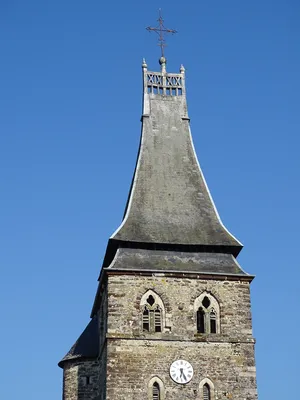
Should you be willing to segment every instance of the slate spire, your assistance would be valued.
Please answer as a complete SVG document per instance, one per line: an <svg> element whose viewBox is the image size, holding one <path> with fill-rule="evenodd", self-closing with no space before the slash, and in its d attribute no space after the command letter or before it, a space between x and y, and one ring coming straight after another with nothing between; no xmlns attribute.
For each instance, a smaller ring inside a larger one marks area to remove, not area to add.
<svg viewBox="0 0 300 400"><path fill-rule="evenodd" d="M179 73L167 73L166 68L166 59L162 56L159 61L161 66L161 72L153 72L148 70L144 59L142 64L143 76L143 103L141 139L136 166L128 199L123 222L110 239L109 248L122 246L126 247L170 249L192 249L198 251L229 253L236 256L242 248L241 244L222 224L206 183L197 158L192 140L186 99L185 70L182 65Z"/></svg>

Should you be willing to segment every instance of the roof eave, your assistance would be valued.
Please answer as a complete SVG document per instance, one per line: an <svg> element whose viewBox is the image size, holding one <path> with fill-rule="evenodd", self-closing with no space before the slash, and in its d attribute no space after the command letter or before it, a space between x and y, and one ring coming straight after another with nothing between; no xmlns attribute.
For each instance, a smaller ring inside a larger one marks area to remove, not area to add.
<svg viewBox="0 0 300 400"><path fill-rule="evenodd" d="M212 245L202 244L190 244L168 243L143 242L135 241L126 241L110 238L107 247L103 263L102 269L108 267L111 263L115 255L118 248L134 248L138 249L159 250L170 250L174 251L195 252L204 252L219 253L232 254L236 258L239 254L243 247L243 244L232 245L210 244Z"/></svg>
<svg viewBox="0 0 300 400"><path fill-rule="evenodd" d="M63 369L64 369L65 365L69 363L69 364L79 362L92 361L97 360L97 356L93 357L79 356L80 355L76 356L61 360L58 364L59 367Z"/></svg>
<svg viewBox="0 0 300 400"><path fill-rule="evenodd" d="M172 276L176 277L180 277L184 276L189 275L189 277L194 277L199 279L204 278L204 279L219 280L240 280L252 282L255 277L255 275L244 274L216 273L188 271L174 271L166 270L144 269L133 269L127 270L129 269L115 268L105 268L105 272L109 275L137 275L135 274L151 276L153 275L158 276L162 276L162 275L170 277Z"/></svg>

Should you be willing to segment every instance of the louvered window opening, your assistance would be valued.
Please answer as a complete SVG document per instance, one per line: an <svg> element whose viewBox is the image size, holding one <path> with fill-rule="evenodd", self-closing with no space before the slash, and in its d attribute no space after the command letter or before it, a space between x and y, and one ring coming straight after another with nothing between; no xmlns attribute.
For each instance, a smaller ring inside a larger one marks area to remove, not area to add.
<svg viewBox="0 0 300 400"><path fill-rule="evenodd" d="M208 384L205 384L203 387L203 400L211 400L210 389L210 388Z"/></svg>
<svg viewBox="0 0 300 400"><path fill-rule="evenodd" d="M146 307L143 312L143 330L148 331L150 330L149 317L149 311Z"/></svg>
<svg viewBox="0 0 300 400"><path fill-rule="evenodd" d="M159 308L157 308L154 312L154 328L155 332L161 332L161 312Z"/></svg>
<svg viewBox="0 0 300 400"><path fill-rule="evenodd" d="M214 311L211 311L210 314L210 333L216 333L216 315Z"/></svg>
<svg viewBox="0 0 300 400"><path fill-rule="evenodd" d="M198 312L197 310L197 332L200 333L205 333L205 313L203 309L202 308L199 308Z"/></svg>
<svg viewBox="0 0 300 400"><path fill-rule="evenodd" d="M211 302L207 296L206 295L202 301L202 306L198 309L196 318L197 320L197 333L213 333L213 334L217 333L217 317L216 313L213 308L212 310L210 307Z"/></svg>
<svg viewBox="0 0 300 400"><path fill-rule="evenodd" d="M158 305L155 304L155 300L152 295L150 295L144 308L143 313L142 319L143 325L143 330L149 332L161 332L162 330L162 315L161 310Z"/></svg>
<svg viewBox="0 0 300 400"><path fill-rule="evenodd" d="M158 306L154 309L149 309L146 305L143 312L143 329L144 331L153 332L160 332L162 331L161 312L160 308Z"/></svg>
<svg viewBox="0 0 300 400"><path fill-rule="evenodd" d="M155 400L159 400L161 399L160 394L160 390L159 385L156 381L153 385L152 395L152 399Z"/></svg>

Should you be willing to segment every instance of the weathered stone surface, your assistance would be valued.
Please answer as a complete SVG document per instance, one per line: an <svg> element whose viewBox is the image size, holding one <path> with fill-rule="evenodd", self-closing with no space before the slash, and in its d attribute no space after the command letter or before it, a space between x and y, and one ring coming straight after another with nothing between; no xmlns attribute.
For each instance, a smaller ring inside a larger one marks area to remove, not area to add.
<svg viewBox="0 0 300 400"><path fill-rule="evenodd" d="M92 361L76 361L68 362L64 363L64 373L63 396L63 400L98 400L100 388L99 387L99 378L100 376L99 363L96 359Z"/></svg>
<svg viewBox="0 0 300 400"><path fill-rule="evenodd" d="M220 305L220 314L221 336L235 338L245 336L244 340L252 339L252 333L249 286L249 282L209 280L203 280L184 278L180 279L161 276L141 276L120 275L116 276L109 276L108 283L108 334L116 334L134 336L138 331L141 336L146 337L142 330L142 322L140 308L140 301L144 293L151 289L161 297L172 328L171 332L167 331L167 339L194 340L196 332L196 318L194 310L194 303L197 297L206 291L214 296ZM157 339L165 333L155 333ZM184 306L179 308L179 303ZM154 338L152 333L149 338Z"/></svg>
<svg viewBox="0 0 300 400"><path fill-rule="evenodd" d="M148 383L153 376L157 376L163 381L166 392L166 399L178 398L191 399L200 399L199 384L206 377L213 382L215 399L257 400L254 352L254 340L252 336L249 283L236 281L209 281L194 279L179 279L158 276L154 277L117 275L108 277L108 322L107 345L107 400L132 400L138 398L147 399ZM220 306L220 334L197 334L194 301L204 292L212 294L217 300ZM166 314L165 330L161 333L146 334L142 328L142 317L140 303L142 295L150 289L157 293L163 301ZM185 359L194 366L194 378L186 385L175 384L169 374L169 366L177 359Z"/></svg>
<svg viewBox="0 0 300 400"><path fill-rule="evenodd" d="M254 358L249 356L249 352L253 353L253 344L243 343L239 344L239 351L236 355L237 344L225 343L197 343L174 341L150 341L126 340L122 339L118 341L109 341L108 348L107 393L107 399L133 400L137 398L147 399L147 390L150 379L155 376L159 377L164 383L167 399L181 398L186 399L199 399L201 394L199 390L200 383L204 378L208 378L213 382L215 389L215 398L222 399L234 399L239 400L243 399L252 400L257 399L255 388L255 373L250 369L254 364ZM171 363L178 359L187 359L194 367L194 378L186 385L178 385L170 378L169 371Z"/></svg>

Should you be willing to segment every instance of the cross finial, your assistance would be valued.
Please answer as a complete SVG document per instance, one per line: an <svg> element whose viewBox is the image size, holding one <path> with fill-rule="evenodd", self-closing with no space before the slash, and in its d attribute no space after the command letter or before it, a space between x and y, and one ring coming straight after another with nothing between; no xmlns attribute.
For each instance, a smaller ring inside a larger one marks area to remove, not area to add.
<svg viewBox="0 0 300 400"><path fill-rule="evenodd" d="M159 25L158 27L150 27L150 26L145 29L149 31L149 32L153 31L157 33L159 36L158 42L158 46L160 46L161 50L161 57L165 58L164 57L164 47L166 47L165 35L169 33L175 34L178 31L171 29L169 29L165 28L164 23L164 21L162 17L161 9L159 9L159 17L158 21Z"/></svg>

